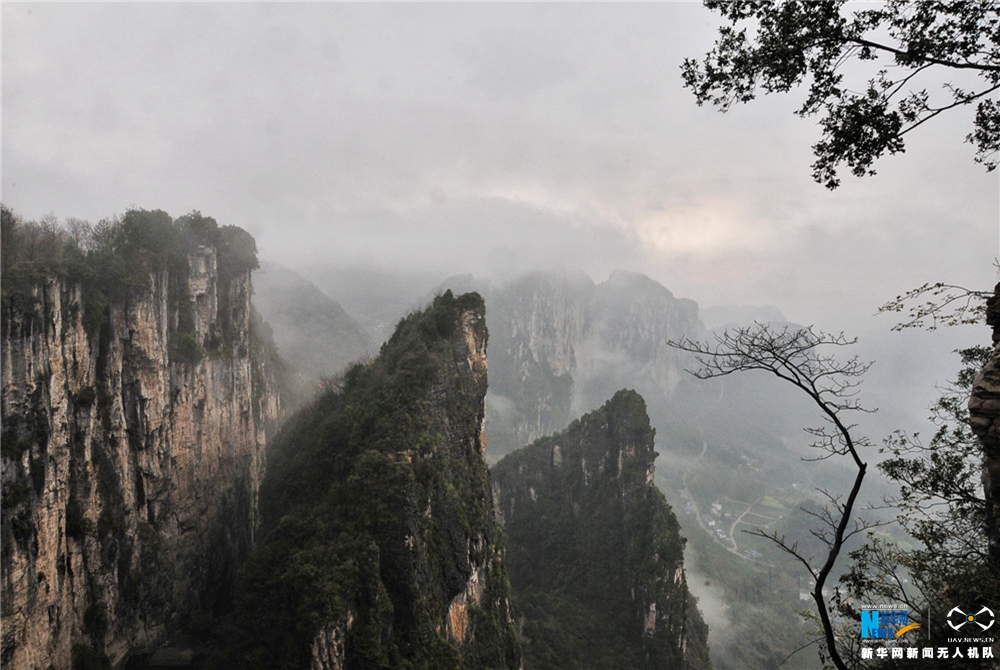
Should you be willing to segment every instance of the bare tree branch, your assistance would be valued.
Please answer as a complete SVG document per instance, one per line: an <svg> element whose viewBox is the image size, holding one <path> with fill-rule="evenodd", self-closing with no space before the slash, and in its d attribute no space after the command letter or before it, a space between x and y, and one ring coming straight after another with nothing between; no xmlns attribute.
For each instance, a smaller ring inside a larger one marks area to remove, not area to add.
<svg viewBox="0 0 1000 670"><path fill-rule="evenodd" d="M803 565L814 580L813 596L821 624L828 654L839 670L847 670L847 666L839 653L829 606L823 590L847 539L874 525L852 519L856 502L867 468L858 449L870 447L869 439L851 434L856 425L844 421L841 413L874 411L862 406L856 396L861 379L872 365L854 356L842 361L825 350L829 348L851 346L857 339L807 328L785 327L779 330L758 322L750 326L732 328L715 335L714 345L683 339L668 345L692 353L701 367L689 372L702 380L752 370L766 371L795 386L813 400L827 425L805 430L816 439L811 446L823 454L819 459L835 456L849 457L856 467L855 480L846 496L819 489L829 503L818 511L802 508L803 512L817 519L821 525L809 532L828 548L819 567L813 565L813 557L806 557L795 542L789 544L784 536L758 529L748 532L768 539Z"/></svg>

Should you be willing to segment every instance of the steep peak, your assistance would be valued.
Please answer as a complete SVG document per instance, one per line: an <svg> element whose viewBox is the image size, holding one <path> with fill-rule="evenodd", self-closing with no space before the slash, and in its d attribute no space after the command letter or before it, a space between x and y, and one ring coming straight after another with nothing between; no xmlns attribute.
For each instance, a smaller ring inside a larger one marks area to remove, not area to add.
<svg viewBox="0 0 1000 670"><path fill-rule="evenodd" d="M248 654L261 658L261 667L309 667L309 656L327 659L313 668L376 667L519 668L520 658L516 629L509 615L503 552L493 512L489 474L482 454L487 335L483 297L473 292L457 296L448 289L422 310L402 319L373 361L352 366L335 386L291 419L275 440L261 494L263 538L244 569L244 589L231 648L224 651L231 666Z"/></svg>
<svg viewBox="0 0 1000 670"><path fill-rule="evenodd" d="M601 407L573 422L565 431L541 439L501 460L492 470L496 507L507 534L511 585L523 629L525 662L528 667L610 669L631 667L659 670L709 668L705 629L686 586L683 567L683 543L674 514L653 482L654 436L643 398L633 390L620 390Z"/></svg>
<svg viewBox="0 0 1000 670"><path fill-rule="evenodd" d="M437 340L446 340L463 343L464 349L460 347L456 354L465 357L474 372L486 374L485 349L488 336L485 323L485 302L478 293L472 292L456 296L450 289L435 297L429 306L402 319L391 337L383 344L381 352L390 362L396 360L414 347L435 349Z"/></svg>
<svg viewBox="0 0 1000 670"><path fill-rule="evenodd" d="M601 408L605 411L612 411L642 417L648 425L648 418L646 415L646 404L644 398L634 390L630 389L621 389Z"/></svg>
<svg viewBox="0 0 1000 670"><path fill-rule="evenodd" d="M573 422L567 429L567 433L578 429L586 435L597 437L596 433L604 433L612 440L603 443L606 448L623 447L629 450L639 443L648 446L648 450L643 450L641 454L651 464L656 455L652 448L655 432L650 423L644 398L633 389L621 389L600 408ZM589 447L595 443L591 440L584 438L584 446ZM640 454L637 450L634 455Z"/></svg>
<svg viewBox="0 0 1000 670"><path fill-rule="evenodd" d="M607 288L614 288L645 292L660 293L673 298L672 292L658 282L644 274L620 269L613 270L607 280L597 285Z"/></svg>
<svg viewBox="0 0 1000 670"><path fill-rule="evenodd" d="M539 440L513 453L499 462L495 469L501 481L506 479L505 471L516 461L519 471L533 473L520 481L529 486L549 480L554 481L577 480L585 486L607 475L616 480L623 491L634 486L652 486L655 458L654 441L655 431L650 424L645 401L635 390L622 389L601 407L572 422L564 431Z"/></svg>

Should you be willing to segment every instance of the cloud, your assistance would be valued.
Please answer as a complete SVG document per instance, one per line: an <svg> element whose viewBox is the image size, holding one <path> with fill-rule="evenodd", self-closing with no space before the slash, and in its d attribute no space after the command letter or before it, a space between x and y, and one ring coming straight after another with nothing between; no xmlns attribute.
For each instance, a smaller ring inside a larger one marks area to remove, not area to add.
<svg viewBox="0 0 1000 670"><path fill-rule="evenodd" d="M793 116L802 92L762 98L725 114L696 106L679 81L679 62L708 50L714 38L714 16L696 4L589 5L163 4L4 4L4 97L3 195L5 203L31 219L47 212L95 220L135 204L180 213L196 209L254 232L266 257L377 263L442 272L501 273L551 263L580 266L598 279L617 266L649 273L676 293L707 303L777 303L796 321L869 318L878 284L893 294L924 281L944 279L990 286L997 225L997 179L973 164L959 115L912 133L906 155L880 161L878 178L853 179L831 194L809 179L810 145L819 138L814 120Z"/></svg>

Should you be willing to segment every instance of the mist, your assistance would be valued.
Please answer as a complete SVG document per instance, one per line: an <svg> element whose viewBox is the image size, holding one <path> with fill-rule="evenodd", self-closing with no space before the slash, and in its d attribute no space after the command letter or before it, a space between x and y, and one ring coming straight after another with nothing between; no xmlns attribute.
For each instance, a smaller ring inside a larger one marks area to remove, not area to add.
<svg viewBox="0 0 1000 670"><path fill-rule="evenodd" d="M893 332L902 314L878 314L879 306L921 284L940 281L989 292L997 280L1000 179L973 162L974 149L964 141L968 110L935 120L907 137L907 154L878 160L876 176L845 179L832 193L811 180L812 146L821 136L816 119L794 116L804 93L762 98L724 114L697 105L679 77L683 58L700 58L714 43L718 26L714 14L695 3L601 4L3 3L3 140L0 185L3 203L25 220L110 220L132 208L161 209L176 217L195 210L253 234L261 260L255 300L273 329L279 352L300 369L306 389L355 360L375 354L401 318L445 289L483 291L489 324L492 298L533 273L573 276L600 285L617 270L643 274L679 299L696 302L704 336L732 321L784 321L859 338L851 353L875 362L861 387L861 404L878 410L860 428L877 443L894 429L929 432L928 408L960 365L955 349L991 342L986 325ZM647 362L592 335L574 353L591 367L576 371L568 410L574 418L599 406L612 392L639 379L655 422L691 430L676 438L660 430L660 468L678 473L696 468L698 432L684 421L685 405L672 406L678 384L701 402L720 387L698 388L678 364L668 384L648 380ZM760 412L761 452L802 427L799 409L787 409L781 393L754 400L760 386L747 391L723 430L737 435L739 419ZM688 577L709 623L725 620L730 606L692 557ZM498 423L515 418L516 401L491 390L486 413ZM350 346L316 346L329 332L350 340ZM733 641L721 624L712 644ZM685 500L667 490L667 499L679 511ZM286 290L310 297L293 305ZM686 485L677 473L670 486Z"/></svg>
<svg viewBox="0 0 1000 670"><path fill-rule="evenodd" d="M706 50L713 40L713 16L695 4L635 6L226 5L5 5L3 201L29 220L50 213L96 221L134 205L180 213L196 209L254 233L263 257L294 268L303 264L370 265L399 272L511 276L557 263L581 268L598 280L617 267L644 272L677 293L703 304L777 304L791 320L830 329L861 330L879 304L927 280L989 288L996 254L997 178L973 164L956 119L914 135L906 156L881 161L877 178L847 179L837 193L828 192L809 179L810 145L818 135L812 120L793 117L796 99L767 98L724 115L697 107L680 82L679 63Z"/></svg>

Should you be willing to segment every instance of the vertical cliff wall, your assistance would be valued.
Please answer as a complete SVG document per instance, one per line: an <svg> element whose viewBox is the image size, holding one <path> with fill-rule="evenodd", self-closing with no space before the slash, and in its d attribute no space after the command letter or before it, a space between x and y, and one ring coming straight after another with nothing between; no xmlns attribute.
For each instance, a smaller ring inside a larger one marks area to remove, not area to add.
<svg viewBox="0 0 1000 670"><path fill-rule="evenodd" d="M993 356L974 381L972 393L968 404L971 430L983 441L983 481L986 504L986 527L989 560L993 571L1000 570L1000 284L996 284L993 295L987 300L986 321L993 328L992 341L994 348Z"/></svg>
<svg viewBox="0 0 1000 670"><path fill-rule="evenodd" d="M583 274L533 274L489 293L493 369L488 407L491 452L502 455L567 425L572 417L603 401L624 385L668 398L683 375L684 355L667 345L667 341L700 336L702 330L696 302L675 298L668 289L641 274L616 271L606 281L596 284Z"/></svg>
<svg viewBox="0 0 1000 670"><path fill-rule="evenodd" d="M312 668L319 670L354 668L514 669L520 667L520 647L510 613L503 547L493 511L492 487L484 456L484 401L487 381L485 308L479 294L453 295L449 290L426 309L402 320L375 360L350 368L340 382L288 420L275 442L261 496L264 537L246 565L236 620L238 632L219 665L262 670Z"/></svg>
<svg viewBox="0 0 1000 670"><path fill-rule="evenodd" d="M173 630L227 607L238 562L250 549L258 521L258 496L266 439L275 428L280 402L252 310L250 270L222 260L217 246L198 243L176 257L170 266L143 272L156 246L119 259L131 280L111 295L85 289L87 283L40 271L5 286L2 326L3 517L2 522L2 660L5 668L60 669L104 657L117 664L130 653L151 649Z"/></svg>
<svg viewBox="0 0 1000 670"><path fill-rule="evenodd" d="M683 545L676 517L653 482L654 436L642 398L633 391L620 391L603 407L573 422L565 431L540 440L503 458L493 469L497 512L507 533L512 590L521 626L526 668L567 668L673 670L710 668L706 628L687 589L683 563Z"/></svg>

